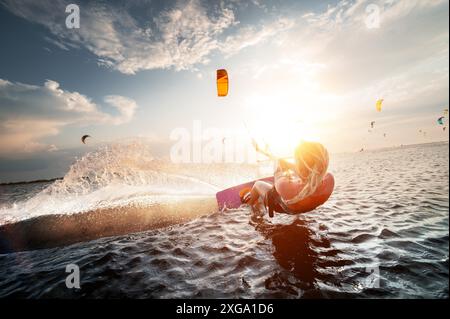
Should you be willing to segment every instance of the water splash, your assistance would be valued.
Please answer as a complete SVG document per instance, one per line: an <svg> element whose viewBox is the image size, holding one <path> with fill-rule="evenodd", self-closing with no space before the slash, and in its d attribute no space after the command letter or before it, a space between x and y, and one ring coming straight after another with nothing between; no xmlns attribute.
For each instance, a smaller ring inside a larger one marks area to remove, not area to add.
<svg viewBox="0 0 450 319"><path fill-rule="evenodd" d="M256 166L237 164L180 164L172 163L168 160L154 157L149 143L141 139L134 139L100 146L97 150L88 153L74 162L62 180L57 180L31 198L0 208L0 225L43 215L54 214L70 214L106 208L127 206L131 204L148 205L157 202L161 196L178 198L182 196L198 196L213 195L222 188L257 177L258 172Z"/></svg>

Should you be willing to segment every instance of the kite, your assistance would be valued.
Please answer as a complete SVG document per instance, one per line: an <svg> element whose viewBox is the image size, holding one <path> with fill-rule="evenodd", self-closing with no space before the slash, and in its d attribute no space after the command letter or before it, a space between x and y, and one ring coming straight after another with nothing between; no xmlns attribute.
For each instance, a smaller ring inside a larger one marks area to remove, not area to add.
<svg viewBox="0 0 450 319"><path fill-rule="evenodd" d="M228 88L229 84L227 71L224 69L220 69L218 70L217 71L217 93L219 97L222 97L227 96L228 92Z"/></svg>
<svg viewBox="0 0 450 319"><path fill-rule="evenodd" d="M437 123L441 125L444 125L444 117L442 116L437 119Z"/></svg>
<svg viewBox="0 0 450 319"><path fill-rule="evenodd" d="M379 112L381 112L382 108L382 106L384 99L379 99L378 101L377 99L376 106L376 110Z"/></svg>
<svg viewBox="0 0 450 319"><path fill-rule="evenodd" d="M85 141L87 138L92 137L89 135L83 135L81 139L82 143L85 144L86 144Z"/></svg>

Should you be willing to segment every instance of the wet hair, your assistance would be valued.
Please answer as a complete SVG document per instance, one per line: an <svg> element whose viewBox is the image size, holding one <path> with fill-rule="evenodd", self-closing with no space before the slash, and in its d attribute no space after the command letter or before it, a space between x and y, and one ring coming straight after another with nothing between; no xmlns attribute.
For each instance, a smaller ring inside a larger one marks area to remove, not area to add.
<svg viewBox="0 0 450 319"><path fill-rule="evenodd" d="M297 172L302 179L304 186L300 192L294 197L288 200L284 200L285 204L291 205L296 203L313 194L321 184L324 177L326 175L329 163L329 157L328 152L324 146L317 142L312 142L302 141L295 151L294 155L297 167L296 166ZM304 171L307 174L303 174Z"/></svg>

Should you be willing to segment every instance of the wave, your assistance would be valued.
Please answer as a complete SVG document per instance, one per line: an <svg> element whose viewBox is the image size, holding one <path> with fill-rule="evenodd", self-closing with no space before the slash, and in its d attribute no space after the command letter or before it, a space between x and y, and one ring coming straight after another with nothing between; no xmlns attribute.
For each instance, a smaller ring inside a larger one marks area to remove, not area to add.
<svg viewBox="0 0 450 319"><path fill-rule="evenodd" d="M86 212L74 214L61 214L43 215L21 221L0 226L0 254L28 250L55 247L94 239L144 231L167 226L186 221L218 210L215 197L189 196L180 197L160 196L158 202L148 205L135 204L121 207L98 209Z"/></svg>

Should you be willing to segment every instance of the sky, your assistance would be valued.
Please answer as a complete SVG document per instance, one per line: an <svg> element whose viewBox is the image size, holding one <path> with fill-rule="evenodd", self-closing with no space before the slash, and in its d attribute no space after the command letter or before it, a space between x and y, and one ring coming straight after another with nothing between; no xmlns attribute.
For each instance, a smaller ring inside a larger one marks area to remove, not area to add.
<svg viewBox="0 0 450 319"><path fill-rule="evenodd" d="M449 2L444 0L326 1L200 1L63 1L0 0L0 182L49 178L63 175L75 158L103 144L130 138L145 138L159 156L168 156L178 128L192 133L199 124L202 132L212 129L225 135L231 132L249 144L249 135L267 143L276 154L287 155L299 139L317 140L324 144L331 153L448 140L448 132L435 122L449 105ZM217 97L215 77L217 68L228 70L230 87L228 97ZM72 13L65 10L71 3L77 4L80 13L79 28L67 28L66 19ZM87 145L81 144L80 137L86 133L92 136ZM384 99L382 113L375 110L376 100ZM374 130L370 128L370 121L375 121Z"/></svg>

